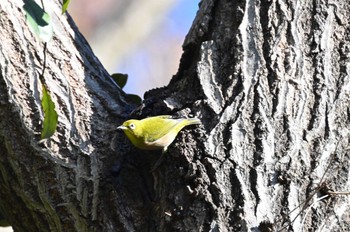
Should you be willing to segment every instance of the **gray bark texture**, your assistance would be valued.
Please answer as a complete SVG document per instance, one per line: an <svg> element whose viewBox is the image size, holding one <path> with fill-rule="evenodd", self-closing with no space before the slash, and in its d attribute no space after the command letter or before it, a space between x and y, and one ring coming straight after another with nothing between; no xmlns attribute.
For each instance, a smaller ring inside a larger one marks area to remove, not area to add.
<svg viewBox="0 0 350 232"><path fill-rule="evenodd" d="M43 113L40 105L41 85L38 77L43 63L43 46L31 33L25 23L20 1L0 1L0 206L16 231L350 231L350 174L349 170L350 116L350 5L342 1L276 0L223 1L203 0L193 24L184 42L182 59L178 71L167 87L151 90L145 94L143 104L136 108L127 101L124 94L112 81L70 19L60 13L60 3L49 5L55 28L54 38L47 46L47 65L45 79L59 115L58 129L52 138L44 142L39 142ZM160 166L150 172L161 152L138 150L115 128L128 118L140 118L158 114L193 115L201 119L203 125L184 129L169 147Z"/></svg>

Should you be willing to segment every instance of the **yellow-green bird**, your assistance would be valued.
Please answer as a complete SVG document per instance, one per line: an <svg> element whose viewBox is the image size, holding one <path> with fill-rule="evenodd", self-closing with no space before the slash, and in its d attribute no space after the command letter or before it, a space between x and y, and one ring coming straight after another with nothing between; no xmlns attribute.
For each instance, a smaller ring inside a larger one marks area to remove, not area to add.
<svg viewBox="0 0 350 232"><path fill-rule="evenodd" d="M200 120L196 118L173 118L169 115L163 115L159 116L150 117L140 120L131 119L126 121L120 126L117 128L123 130L126 135L133 144L137 147L141 149L148 150L155 150L162 149L164 153L167 148L174 140L181 129L188 125L201 124Z"/></svg>

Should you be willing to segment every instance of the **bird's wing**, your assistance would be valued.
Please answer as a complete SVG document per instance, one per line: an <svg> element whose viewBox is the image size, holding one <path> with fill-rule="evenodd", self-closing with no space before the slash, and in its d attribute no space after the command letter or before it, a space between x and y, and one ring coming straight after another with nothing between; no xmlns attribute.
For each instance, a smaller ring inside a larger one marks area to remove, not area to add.
<svg viewBox="0 0 350 232"><path fill-rule="evenodd" d="M157 121L152 122L152 130L148 130L150 131L147 135L145 139L146 139L146 142L151 142L155 141L159 139L168 133L178 125L181 121L181 119L176 120L172 119L168 119L166 118L171 118L166 116L160 116L164 119L163 120Z"/></svg>

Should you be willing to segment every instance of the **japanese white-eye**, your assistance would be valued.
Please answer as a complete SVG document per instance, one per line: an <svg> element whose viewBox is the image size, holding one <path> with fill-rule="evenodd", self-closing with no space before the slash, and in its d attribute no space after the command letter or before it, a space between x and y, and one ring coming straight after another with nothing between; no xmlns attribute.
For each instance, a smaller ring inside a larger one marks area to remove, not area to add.
<svg viewBox="0 0 350 232"><path fill-rule="evenodd" d="M173 118L169 115L163 115L159 116L150 117L140 120L131 119L126 121L120 126L117 128L123 130L126 135L132 143L132 144L141 149L148 150L156 150L161 149L166 152L167 147L173 142L180 130L186 126L196 124L200 124L200 120L196 118Z"/></svg>

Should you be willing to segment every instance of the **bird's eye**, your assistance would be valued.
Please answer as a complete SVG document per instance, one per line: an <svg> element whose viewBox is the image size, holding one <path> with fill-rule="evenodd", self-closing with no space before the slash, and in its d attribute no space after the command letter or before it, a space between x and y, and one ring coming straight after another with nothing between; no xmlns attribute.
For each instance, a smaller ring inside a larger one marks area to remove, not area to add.
<svg viewBox="0 0 350 232"><path fill-rule="evenodd" d="M132 122L129 126L130 129L133 130L136 128L135 124L133 123Z"/></svg>

